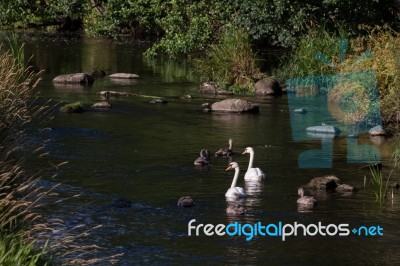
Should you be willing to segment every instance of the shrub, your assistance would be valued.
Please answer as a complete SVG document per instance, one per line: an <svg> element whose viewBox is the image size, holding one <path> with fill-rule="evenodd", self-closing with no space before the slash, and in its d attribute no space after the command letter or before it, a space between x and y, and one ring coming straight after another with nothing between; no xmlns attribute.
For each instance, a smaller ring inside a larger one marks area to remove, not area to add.
<svg viewBox="0 0 400 266"><path fill-rule="evenodd" d="M227 28L222 35L220 42L209 47L204 58L194 60L194 70L198 78L203 81L205 80L214 81L221 86L226 87L230 87L236 91L251 92L254 90L254 81L262 78L262 74L256 64L255 55L252 50L247 32L242 29Z"/></svg>

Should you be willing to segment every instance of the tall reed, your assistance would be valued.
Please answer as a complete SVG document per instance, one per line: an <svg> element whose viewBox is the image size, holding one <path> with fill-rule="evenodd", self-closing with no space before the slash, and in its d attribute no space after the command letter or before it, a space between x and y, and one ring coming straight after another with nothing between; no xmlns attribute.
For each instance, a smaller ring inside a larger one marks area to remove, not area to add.
<svg viewBox="0 0 400 266"><path fill-rule="evenodd" d="M44 147L44 142L34 143L30 140L28 129L42 127L43 123L51 119L50 101L44 101L39 98L37 87L41 79L41 72L36 73L30 68L25 68L20 60L22 56L14 57L12 51L0 49L0 103L0 236L3 242L0 241L0 265L38 265L47 263L43 260L44 254L47 260L51 254L58 258L51 259L57 264L82 265L89 265L100 261L106 264L114 264L120 254L103 258L98 252L100 248L93 245L79 245L75 242L85 237L98 227L86 228L84 224L68 230L63 220L47 219L41 215L40 207L57 187L56 185L49 189L43 189L38 183L42 175L50 178L50 174L57 174L57 171L66 161L50 167L46 157L47 153ZM31 168L28 159L33 158L37 163L42 157L46 160L44 169ZM18 260L19 263L3 264L7 262L13 262ZM18 52L23 52L22 47Z"/></svg>
<svg viewBox="0 0 400 266"><path fill-rule="evenodd" d="M372 189L376 197L376 200L381 203L388 198L389 190L390 190L389 186L390 174L389 176L385 181L384 179L381 170L377 167L370 165L369 169L370 169L371 176L370 183Z"/></svg>

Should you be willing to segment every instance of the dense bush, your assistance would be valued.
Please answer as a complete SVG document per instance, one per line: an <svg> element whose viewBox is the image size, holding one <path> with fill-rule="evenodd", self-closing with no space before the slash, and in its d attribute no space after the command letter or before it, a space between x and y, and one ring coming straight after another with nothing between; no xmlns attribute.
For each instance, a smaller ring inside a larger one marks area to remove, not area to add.
<svg viewBox="0 0 400 266"><path fill-rule="evenodd" d="M202 81L207 80L217 82L218 85L222 87L230 87L230 89L236 92L252 92L254 89L254 82L262 77L262 74L256 64L255 56L250 46L250 42L247 32L242 29L228 28L223 32L220 42L210 46L205 57L194 61L194 67L197 77Z"/></svg>
<svg viewBox="0 0 400 266"><path fill-rule="evenodd" d="M312 31L301 40L299 45L289 57L275 72L277 79L283 83L288 79L309 76L317 76L325 74L343 73L364 70L371 70L375 71L380 99L380 109L383 120L387 123L393 120L398 112L400 112L400 81L398 77L400 76L400 35L389 28L383 28L379 27L368 31L368 34L361 36L350 38L346 52L344 61L342 62L340 51L341 40L349 35L344 32L334 35L321 28ZM323 53L325 57L321 56Z"/></svg>
<svg viewBox="0 0 400 266"><path fill-rule="evenodd" d="M47 25L52 23L60 25L69 20L84 21L85 29L90 33L96 35L116 36L121 33L132 33L140 37L157 36L161 38L147 54L152 55L163 53L173 56L181 54L190 54L204 49L210 43L215 43L219 38L221 29L228 25L248 30L251 41L261 45L276 45L286 47L295 47L303 34L316 25L324 25L328 31L332 32L338 23L342 24L350 34L360 33L359 25L382 25L386 22L396 27L397 17L392 6L394 0L376 0L358 1L336 0L300 0L296 1L282 0L253 1L247 0L204 0L200 1L174 0L126 0L92 0L30 1L18 0L14 1L0 0L0 25L7 26L11 24L20 25L31 23Z"/></svg>

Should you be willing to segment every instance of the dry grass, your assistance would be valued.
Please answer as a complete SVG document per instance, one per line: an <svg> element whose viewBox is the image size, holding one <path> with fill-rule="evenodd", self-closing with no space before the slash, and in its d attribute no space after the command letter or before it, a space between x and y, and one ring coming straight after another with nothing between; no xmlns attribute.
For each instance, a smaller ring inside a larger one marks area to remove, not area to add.
<svg viewBox="0 0 400 266"><path fill-rule="evenodd" d="M29 140L27 130L31 126L36 128L46 120L51 119L49 102L41 103L36 88L40 80L41 73L36 73L29 68L25 69L18 60L9 52L5 52L0 55L0 232L5 233L13 239L22 239L26 253L17 252L21 248L13 248L17 253L4 252L5 246L0 244L0 254L7 254L7 256L28 256L25 265L37 265L30 262L39 258L30 256L31 247L35 246L42 258L43 248L47 246L46 257L53 256L56 262L65 265L92 265L101 261L101 263L115 264L119 255L104 257L98 256L100 247L90 245L76 245L77 241L92 233L97 227L87 229L84 224L68 230L63 221L59 220L49 220L40 215L39 207L43 202L44 197L52 197L57 186L46 190L37 184L43 175L50 176L56 172L65 162L55 165L49 165L47 155L42 143L34 144ZM48 170L31 169L27 161L27 156L36 160L45 159ZM6 260L20 259L17 257ZM16 245L22 244L18 240Z"/></svg>

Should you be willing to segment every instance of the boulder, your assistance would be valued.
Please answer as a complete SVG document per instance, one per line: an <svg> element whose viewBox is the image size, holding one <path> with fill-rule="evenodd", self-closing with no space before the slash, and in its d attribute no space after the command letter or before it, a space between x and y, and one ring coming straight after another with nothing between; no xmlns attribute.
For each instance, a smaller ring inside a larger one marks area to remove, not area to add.
<svg viewBox="0 0 400 266"><path fill-rule="evenodd" d="M182 197L178 199L177 205L180 207L185 207L185 208L194 206L195 205L195 201L189 196L182 196Z"/></svg>
<svg viewBox="0 0 400 266"><path fill-rule="evenodd" d="M328 175L326 176L313 178L309 183L303 186L302 187L306 189L315 190L321 190L333 192L339 192L343 193L348 192L356 192L357 188L347 184L343 184L341 180L337 177L333 175Z"/></svg>
<svg viewBox="0 0 400 266"><path fill-rule="evenodd" d="M294 112L296 114L303 114L307 113L307 110L303 108L297 108L299 109L294 109L293 113Z"/></svg>
<svg viewBox="0 0 400 266"><path fill-rule="evenodd" d="M106 76L106 72L98 68L97 68L93 70L92 69L91 75L95 78L102 78Z"/></svg>
<svg viewBox="0 0 400 266"><path fill-rule="evenodd" d="M111 205L112 207L119 208L130 208L132 204L132 203L129 199L121 197L122 198L118 198L114 200L113 201Z"/></svg>
<svg viewBox="0 0 400 266"><path fill-rule="evenodd" d="M255 95L261 96L268 95L278 95L282 94L282 90L279 84L275 79L269 77L259 80L255 85Z"/></svg>
<svg viewBox="0 0 400 266"><path fill-rule="evenodd" d="M75 103L70 103L63 106L60 109L61 112L70 113L81 113L85 111L85 110L80 102L73 102Z"/></svg>
<svg viewBox="0 0 400 266"><path fill-rule="evenodd" d="M369 132L370 136L386 136L386 132L381 125L377 125L379 126L376 126L370 129Z"/></svg>
<svg viewBox="0 0 400 266"><path fill-rule="evenodd" d="M135 79L139 78L139 75L131 73L115 73L108 76L108 77L112 79Z"/></svg>
<svg viewBox="0 0 400 266"><path fill-rule="evenodd" d="M320 125L322 126L317 126L307 127L306 130L307 132L314 133L330 134L334 134L335 135L340 134L340 130L337 128L333 126L329 125Z"/></svg>
<svg viewBox="0 0 400 266"><path fill-rule="evenodd" d="M169 102L161 98L157 98L152 100L148 103L153 104L164 104Z"/></svg>
<svg viewBox="0 0 400 266"><path fill-rule="evenodd" d="M111 108L111 106L108 102L102 101L104 102L98 102L92 105L92 108L96 108L101 109Z"/></svg>
<svg viewBox="0 0 400 266"><path fill-rule="evenodd" d="M334 190L342 183L340 179L333 175L328 175L326 176L313 178L309 183L302 187L309 189L318 190Z"/></svg>
<svg viewBox="0 0 400 266"><path fill-rule="evenodd" d="M199 91L200 93L218 95L233 95L233 92L230 91L225 89L219 88L218 88L214 82L206 82L200 85Z"/></svg>
<svg viewBox="0 0 400 266"><path fill-rule="evenodd" d="M75 73L73 74L68 74L60 75L56 77L53 79L53 83L60 84L72 84L91 85L94 81L94 80L93 76L83 73Z"/></svg>
<svg viewBox="0 0 400 266"><path fill-rule="evenodd" d="M98 93L100 94L98 95L102 95L100 96L107 98L114 97L127 96L131 96L135 94L125 92L109 91L102 91Z"/></svg>
<svg viewBox="0 0 400 266"><path fill-rule="evenodd" d="M189 100L193 98L191 95L187 94L188 95L184 95L180 96L180 99Z"/></svg>
<svg viewBox="0 0 400 266"><path fill-rule="evenodd" d="M346 184L340 184L336 187L335 191L338 192L356 192L357 190L358 189L350 185Z"/></svg>
<svg viewBox="0 0 400 266"><path fill-rule="evenodd" d="M226 99L221 101L213 103L209 108L211 112L218 112L237 113L259 113L259 106L257 105L242 99Z"/></svg>

